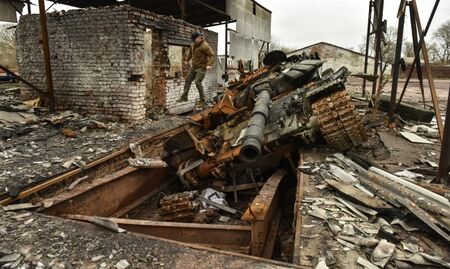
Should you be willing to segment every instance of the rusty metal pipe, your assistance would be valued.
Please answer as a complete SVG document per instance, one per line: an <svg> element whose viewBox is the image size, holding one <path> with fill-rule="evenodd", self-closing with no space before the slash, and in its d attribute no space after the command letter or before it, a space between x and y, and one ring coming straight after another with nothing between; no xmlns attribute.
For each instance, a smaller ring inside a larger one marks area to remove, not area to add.
<svg viewBox="0 0 450 269"><path fill-rule="evenodd" d="M269 82L265 82L261 85L257 85L262 87L257 96L257 99L253 110L252 115L247 126L247 129L243 139L242 147L240 153L240 157L242 161L249 163L253 162L257 160L261 157L261 151L264 138L264 130L265 126L268 116L269 110L269 106L271 99L271 90Z"/></svg>

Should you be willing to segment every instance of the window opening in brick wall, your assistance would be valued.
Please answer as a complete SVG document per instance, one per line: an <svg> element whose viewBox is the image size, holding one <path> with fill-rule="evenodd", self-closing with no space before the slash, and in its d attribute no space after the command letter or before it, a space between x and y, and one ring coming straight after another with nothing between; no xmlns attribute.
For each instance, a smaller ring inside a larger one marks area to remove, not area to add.
<svg viewBox="0 0 450 269"><path fill-rule="evenodd" d="M176 78L185 77L187 73L188 69L187 63L188 63L187 59L189 51L189 47L185 46L175 45L169 45L168 56L170 68L169 67L169 72L168 77L171 78Z"/></svg>

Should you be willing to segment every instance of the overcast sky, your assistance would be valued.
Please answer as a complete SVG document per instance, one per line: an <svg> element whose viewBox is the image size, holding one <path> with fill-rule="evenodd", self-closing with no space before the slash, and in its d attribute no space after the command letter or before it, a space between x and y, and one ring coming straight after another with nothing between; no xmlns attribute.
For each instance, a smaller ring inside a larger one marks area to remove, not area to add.
<svg viewBox="0 0 450 269"><path fill-rule="evenodd" d="M369 0L257 0L257 2L266 7L272 11L272 36L288 46L298 48L322 41L326 41L338 45L345 47L352 47L356 48L361 43L367 27L367 21ZM450 19L450 0L441 0L431 26L431 33L439 27L445 21ZM385 0L385 6L384 13L389 25L393 25L397 26L397 18L396 17L400 0ZM418 7L423 28L425 26L435 1L433 0L416 0ZM407 23L405 30L407 37L411 36L410 32L409 15L406 19Z"/></svg>
<svg viewBox="0 0 450 269"><path fill-rule="evenodd" d="M363 43L363 37L366 31L369 0L257 0L259 3L272 11L272 35L274 39L278 40L284 45L293 48L300 48L317 42L324 41L348 48L353 48L357 50L359 44ZM437 11L431 26L429 37L443 23L450 18L450 0L441 0ZM385 0L385 6L384 13L389 25L397 26L397 20L396 16L400 0ZM418 6L423 28L425 26L435 1L433 0L416 0ZM224 26L213 27L212 30L219 32L220 36L218 54L224 54ZM410 39L410 33L409 16L406 17L405 33L406 39ZM54 5L49 11L67 9L71 8L63 5ZM38 13L37 0L31 0L35 4L32 8L33 13ZM46 2L46 7L50 6L51 2ZM26 6L23 13L26 14Z"/></svg>
<svg viewBox="0 0 450 269"><path fill-rule="evenodd" d="M256 1L272 11L272 35L273 39L280 41L282 45L295 49L301 48L319 42L324 41L348 48L352 48L358 51L358 45L364 42L363 39L367 29L367 21L369 0L258 0ZM432 34L441 24L450 19L450 0L441 0L430 28L430 33L426 36L430 38ZM400 0L385 0L384 17L387 21L389 26L393 26L397 27L398 22L396 17ZM418 7L423 29L425 27L435 1L433 0L416 0ZM224 27L219 26L212 29L220 33L219 48L219 54L224 54ZM405 28L405 39L411 39L410 17L407 14Z"/></svg>

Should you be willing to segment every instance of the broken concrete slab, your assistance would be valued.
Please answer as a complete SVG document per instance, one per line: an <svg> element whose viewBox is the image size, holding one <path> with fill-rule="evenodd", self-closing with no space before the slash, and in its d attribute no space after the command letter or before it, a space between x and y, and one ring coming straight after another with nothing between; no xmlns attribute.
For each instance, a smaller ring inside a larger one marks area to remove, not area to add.
<svg viewBox="0 0 450 269"><path fill-rule="evenodd" d="M394 253L396 246L395 244L390 243L384 239L382 239L374 250L373 250L371 258L374 264L383 268L389 261Z"/></svg>
<svg viewBox="0 0 450 269"><path fill-rule="evenodd" d="M408 140L413 143L424 144L432 144L434 143L424 138L419 136L416 134L410 132L406 132L402 131L404 132L400 132L401 135Z"/></svg>

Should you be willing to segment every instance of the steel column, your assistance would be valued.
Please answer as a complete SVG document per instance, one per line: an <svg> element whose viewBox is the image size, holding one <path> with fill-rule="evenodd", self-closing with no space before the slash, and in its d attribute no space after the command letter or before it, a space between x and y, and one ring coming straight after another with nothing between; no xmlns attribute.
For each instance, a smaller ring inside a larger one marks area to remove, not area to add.
<svg viewBox="0 0 450 269"><path fill-rule="evenodd" d="M27 5L28 14L31 14L31 5L30 0L28 0L26 1Z"/></svg>
<svg viewBox="0 0 450 269"><path fill-rule="evenodd" d="M228 61L227 63L228 57L228 22L229 21L225 22L225 55L224 72L224 79L226 83L228 80L228 71L227 73L228 65Z"/></svg>
<svg viewBox="0 0 450 269"><path fill-rule="evenodd" d="M398 23L397 36L396 45L395 58L394 62L392 79L391 98L389 109L389 118L392 122L394 113L397 94L398 81L399 77L400 61L402 49L403 34L405 18L406 0L402 0L400 3L398 17Z"/></svg>
<svg viewBox="0 0 450 269"><path fill-rule="evenodd" d="M450 161L450 86L449 91L447 103L447 109L446 113L445 122L444 134L441 146L440 158L438 171L437 180L442 183L449 184Z"/></svg>
<svg viewBox="0 0 450 269"><path fill-rule="evenodd" d="M410 17L412 32L413 45L414 53L417 53L418 50L420 50L418 44L417 28L413 10L412 6L408 4L409 6L410 13ZM411 67L412 68L416 67L417 75L417 77L419 80L423 102L424 108L426 108L425 102L424 89L423 79L421 65L420 57L418 57L413 63Z"/></svg>
<svg viewBox="0 0 450 269"><path fill-rule="evenodd" d="M375 39L375 56L374 73L373 71L374 76L378 76L378 70L380 62L381 56L381 41L382 37L381 37L383 30L382 32L383 14L384 4L384 0L379 0L379 10L377 10L377 6L376 3L378 2L374 2L374 10L376 14L377 12L377 17ZM376 79L373 83L372 88L372 95L376 94L377 86L377 81ZM382 78L380 76L380 84Z"/></svg>
<svg viewBox="0 0 450 269"><path fill-rule="evenodd" d="M364 71L365 75L367 73L368 65L369 52L370 42L370 37L371 19L372 15L373 1L371 0L369 3L368 21L367 25L366 40L365 54ZM367 79L363 78L362 92L362 96L365 97L366 93L365 91L366 87L366 80Z"/></svg>
<svg viewBox="0 0 450 269"><path fill-rule="evenodd" d="M40 27L41 33L43 51L45 68L46 77L47 91L49 101L49 105L50 111L54 111L55 107L54 100L53 87L52 74L50 56L48 36L47 25L47 19L45 11L45 5L44 0L39 0Z"/></svg>
<svg viewBox="0 0 450 269"><path fill-rule="evenodd" d="M436 1L430 16L425 30L424 32L420 32L420 39L417 52L416 50L413 62L415 62L420 58L419 54L423 43L425 42L424 39L427 34L431 23L437 8L440 1L441 0L436 0ZM413 68L412 67L409 71L407 78L403 87L402 93L397 104L397 107L401 102L402 100L409 82L410 81L413 70ZM414 10L411 2L409 3L412 14L414 14Z"/></svg>

